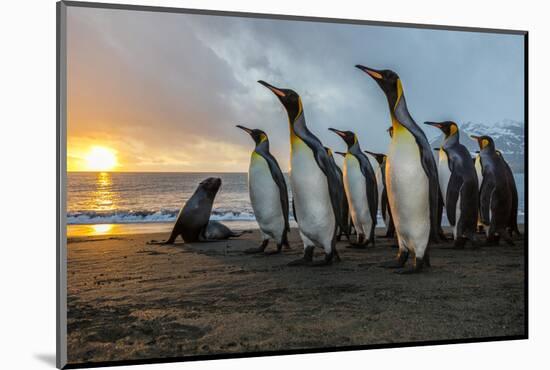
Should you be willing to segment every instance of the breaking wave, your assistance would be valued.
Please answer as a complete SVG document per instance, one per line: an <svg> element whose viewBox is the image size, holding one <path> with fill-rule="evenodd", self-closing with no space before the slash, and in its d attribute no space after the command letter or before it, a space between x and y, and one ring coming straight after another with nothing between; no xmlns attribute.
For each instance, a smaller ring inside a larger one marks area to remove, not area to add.
<svg viewBox="0 0 550 370"><path fill-rule="evenodd" d="M142 210L140 211L121 211L105 212L85 211L69 212L67 215L67 224L113 224L136 223L153 223L174 222L180 210L168 210L152 211ZM239 211L214 210L211 215L210 219L220 221L254 221L255 219L253 212Z"/></svg>

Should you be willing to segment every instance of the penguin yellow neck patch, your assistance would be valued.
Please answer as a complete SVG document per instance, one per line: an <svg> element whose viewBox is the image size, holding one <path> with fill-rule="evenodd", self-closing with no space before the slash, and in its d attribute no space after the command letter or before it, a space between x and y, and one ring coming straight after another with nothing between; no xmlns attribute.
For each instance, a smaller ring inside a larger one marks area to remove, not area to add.
<svg viewBox="0 0 550 370"><path fill-rule="evenodd" d="M290 129L290 136L291 146L297 148L302 146L305 145L305 144L301 138L295 133L292 127Z"/></svg>
<svg viewBox="0 0 550 370"><path fill-rule="evenodd" d="M302 102L300 97L298 97L298 103L299 107L297 117L295 118L297 118L301 115L303 111L303 107Z"/></svg>
<svg viewBox="0 0 550 370"><path fill-rule="evenodd" d="M408 141L413 140L411 141L415 141L414 137L407 128L400 123L395 117L392 113L392 121L393 133L392 140Z"/></svg>
<svg viewBox="0 0 550 370"><path fill-rule="evenodd" d="M394 107L394 109L396 109L399 102L400 101L403 94L403 90L402 85L400 79L397 79L397 98Z"/></svg>

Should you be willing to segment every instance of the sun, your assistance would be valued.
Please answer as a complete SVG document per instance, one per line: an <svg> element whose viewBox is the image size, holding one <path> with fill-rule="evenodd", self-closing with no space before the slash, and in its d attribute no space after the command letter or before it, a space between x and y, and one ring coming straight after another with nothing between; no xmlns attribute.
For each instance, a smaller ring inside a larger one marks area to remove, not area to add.
<svg viewBox="0 0 550 370"><path fill-rule="evenodd" d="M93 146L85 157L86 164L88 171L110 171L114 169L118 166L118 162L116 152L112 149L106 147L100 146Z"/></svg>

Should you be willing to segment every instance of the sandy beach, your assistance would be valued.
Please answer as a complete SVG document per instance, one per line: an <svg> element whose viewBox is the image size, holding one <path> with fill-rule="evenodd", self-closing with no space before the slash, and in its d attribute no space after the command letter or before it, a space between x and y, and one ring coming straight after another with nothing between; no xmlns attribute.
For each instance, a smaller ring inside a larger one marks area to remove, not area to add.
<svg viewBox="0 0 550 370"><path fill-rule="evenodd" d="M75 363L264 351L271 351L419 341L521 335L525 334L524 289L524 240L516 240L516 246L505 245L475 249L453 250L450 242L432 246L432 267L421 274L400 276L376 265L395 256L393 241L379 238L376 246L365 250L346 249L347 242L337 243L343 261L328 267L287 267L288 262L301 256L302 250L296 230L290 235L291 249L275 256L245 255L242 250L256 245L259 239L257 231L229 241L168 246L146 245L147 240L165 238L167 234L145 234L85 237L73 237L68 240L68 343L69 363ZM323 258L319 250L314 258Z"/></svg>

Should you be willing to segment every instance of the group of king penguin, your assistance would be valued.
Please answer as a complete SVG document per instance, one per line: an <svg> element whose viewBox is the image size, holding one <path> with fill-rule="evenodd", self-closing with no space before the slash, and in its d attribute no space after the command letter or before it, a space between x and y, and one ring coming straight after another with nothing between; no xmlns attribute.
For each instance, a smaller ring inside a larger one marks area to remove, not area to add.
<svg viewBox="0 0 550 370"><path fill-rule="evenodd" d="M396 258L380 265L389 268L395 268L397 273L415 273L430 265L429 245L445 237L441 225L443 205L453 232L454 246L462 249L469 240L476 247L476 234L485 228L488 243L498 243L500 238L511 244L513 232L519 234L517 223L518 196L511 170L490 136L471 136L478 142L480 150L474 158L459 140L458 124L450 121L425 123L444 132L444 139L439 149L439 164L437 164L425 133L409 114L400 77L392 70L377 70L360 65L355 65L376 82L387 98L391 121L388 131L391 139L387 154L363 151L354 132L330 128L347 146L347 152L336 152L344 157L342 169L335 163L332 150L326 147L308 128L300 96L293 90L276 87L264 81L258 81L276 96L287 112L290 132L290 183L293 200L290 208L287 186L278 162L270 152L268 135L263 131L236 125L251 136L256 145L251 155L248 177L250 199L262 236L262 243L256 248L246 249L247 253L277 253L288 247L289 209L292 208L304 249L303 257L288 265L327 265L340 260L335 243L344 235L349 239L353 229L357 239L350 244L349 248L364 248L375 243L375 231L379 207L386 227L385 237L397 238L398 252ZM323 248L324 260L313 261L314 247ZM277 250L265 252L270 240L276 241Z"/></svg>

